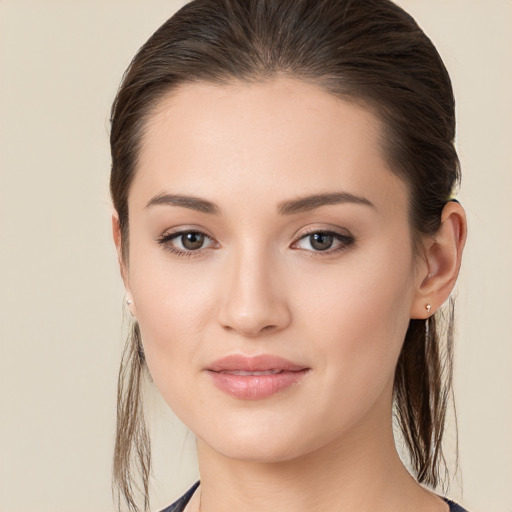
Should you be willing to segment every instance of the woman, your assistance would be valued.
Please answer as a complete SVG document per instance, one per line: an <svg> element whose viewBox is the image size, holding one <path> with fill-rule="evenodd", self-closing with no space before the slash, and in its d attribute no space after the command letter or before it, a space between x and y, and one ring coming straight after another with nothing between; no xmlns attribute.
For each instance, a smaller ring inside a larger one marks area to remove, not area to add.
<svg viewBox="0 0 512 512"><path fill-rule="evenodd" d="M186 5L150 38L131 62L113 106L111 192L114 204L113 231L133 325L120 372L114 479L130 508L137 511L132 470L134 463L143 480L144 508L148 510L149 438L143 419L140 385L146 370L168 404L196 436L201 482L165 511L394 511L398 510L461 511L460 507L423 486L439 485L445 412L451 388L452 306L449 298L458 275L466 234L464 208L451 198L459 178L458 161L453 144L455 132L454 99L448 74L435 48L409 15L388 0L197 0ZM409 452L413 479L397 454L393 432L394 415ZM448 301L447 341L441 339L437 312Z"/></svg>

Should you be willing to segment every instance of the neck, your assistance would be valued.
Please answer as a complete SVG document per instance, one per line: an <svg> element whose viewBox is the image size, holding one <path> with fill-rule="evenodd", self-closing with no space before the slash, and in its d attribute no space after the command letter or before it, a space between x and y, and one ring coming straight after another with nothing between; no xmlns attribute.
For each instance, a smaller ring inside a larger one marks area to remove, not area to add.
<svg viewBox="0 0 512 512"><path fill-rule="evenodd" d="M314 451L290 460L275 462L258 462L235 459L223 456L200 440L197 444L201 482L200 490L201 512L219 512L230 510L241 512L254 512L264 510L275 512L309 512L313 510L344 512L352 511L367 512L377 510L382 512L413 509L444 512L448 507L437 497L417 484L404 467L396 451L392 430L391 413L389 408L387 423L383 429L382 416L378 422L365 421L340 437Z"/></svg>

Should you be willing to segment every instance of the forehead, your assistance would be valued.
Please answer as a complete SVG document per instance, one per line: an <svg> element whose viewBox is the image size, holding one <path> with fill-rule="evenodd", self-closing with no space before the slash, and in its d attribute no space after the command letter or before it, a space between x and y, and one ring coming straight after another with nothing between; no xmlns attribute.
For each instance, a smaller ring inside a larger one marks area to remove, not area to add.
<svg viewBox="0 0 512 512"><path fill-rule="evenodd" d="M277 78L269 81L248 84L239 82L223 85L196 83L181 86L163 98L148 121L142 142L138 168L132 188L137 196L150 197L171 187L175 191L202 195L243 194L249 202L251 197L277 199L277 190L289 197L302 195L306 192L324 192L336 188L360 195L389 193L396 186L402 194L404 186L388 168L380 145L381 129L379 120L367 109L334 96L316 85L289 78Z"/></svg>

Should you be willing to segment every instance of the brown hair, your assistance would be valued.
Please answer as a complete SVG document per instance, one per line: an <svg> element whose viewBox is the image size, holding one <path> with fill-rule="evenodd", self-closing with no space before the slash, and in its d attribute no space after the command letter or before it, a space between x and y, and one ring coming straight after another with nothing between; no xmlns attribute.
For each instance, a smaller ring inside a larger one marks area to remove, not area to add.
<svg viewBox="0 0 512 512"><path fill-rule="evenodd" d="M459 179L459 162L454 146L455 126L454 100L450 79L438 52L410 15L388 0L194 0L186 5L156 31L137 53L126 72L112 108L111 149L112 153L111 196L119 217L124 261L128 261L128 193L136 170L141 141L147 121L163 97L179 85L199 81L221 84L231 81L254 82L282 75L314 83L335 95L365 105L380 118L384 127L382 142L390 167L408 185L410 193L410 221L418 255L420 235L433 235L439 227L442 210ZM427 321L428 335L423 320L411 320L396 370L394 388L395 415L404 437L418 481L435 487L440 482L439 467L444 460L441 446L448 400L451 393L453 330L453 305L450 301L445 344L441 343L437 314ZM137 510L132 471L134 463L142 479L143 508L148 509L148 483L150 463L149 440L144 423L140 393L140 380L145 369L140 337L137 327L129 339L119 376L118 419L114 466L114 484L132 510Z"/></svg>

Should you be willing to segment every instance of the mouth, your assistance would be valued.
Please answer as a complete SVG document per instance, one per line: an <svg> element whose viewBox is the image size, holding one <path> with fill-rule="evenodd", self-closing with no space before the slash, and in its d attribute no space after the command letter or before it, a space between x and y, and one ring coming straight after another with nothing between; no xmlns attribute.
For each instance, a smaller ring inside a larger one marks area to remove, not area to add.
<svg viewBox="0 0 512 512"><path fill-rule="evenodd" d="M257 400L266 398L283 391L301 382L305 375L310 372L311 368L290 361L277 356L265 354L253 357L241 355L231 355L218 360L205 369L212 379L215 386L222 391L233 397L244 400Z"/></svg>
<svg viewBox="0 0 512 512"><path fill-rule="evenodd" d="M260 372L269 372L278 373L284 371L299 371L305 369L305 365L298 364L278 356L270 354L263 354L255 356L247 356L240 354L232 354L217 360L212 363L205 369L216 372L248 372L252 374Z"/></svg>

